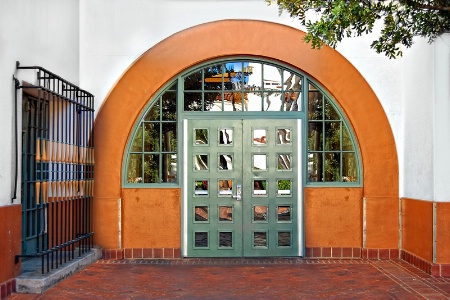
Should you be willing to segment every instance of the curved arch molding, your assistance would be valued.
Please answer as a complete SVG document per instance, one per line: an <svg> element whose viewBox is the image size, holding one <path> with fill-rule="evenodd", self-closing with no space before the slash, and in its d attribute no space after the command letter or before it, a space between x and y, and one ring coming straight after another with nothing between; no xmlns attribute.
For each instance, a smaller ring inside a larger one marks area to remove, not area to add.
<svg viewBox="0 0 450 300"><path fill-rule="evenodd" d="M96 243L106 248L181 248L181 189L124 189L121 185L122 161L128 137L137 118L153 95L165 84L181 72L206 60L238 55L258 56L277 60L299 69L313 77L337 100L352 125L360 147L363 167L363 188L305 188L305 236L307 248L322 247L398 248L398 164L395 144L390 125L379 101L368 84L357 70L339 53L328 47L318 50L310 50L310 45L303 42L304 33L296 29L275 23L245 20L226 20L204 24L184 30L162 41L150 49L134 62L118 81L103 103L95 122L95 181L94 224ZM163 210L170 210L169 214L162 214Z"/></svg>

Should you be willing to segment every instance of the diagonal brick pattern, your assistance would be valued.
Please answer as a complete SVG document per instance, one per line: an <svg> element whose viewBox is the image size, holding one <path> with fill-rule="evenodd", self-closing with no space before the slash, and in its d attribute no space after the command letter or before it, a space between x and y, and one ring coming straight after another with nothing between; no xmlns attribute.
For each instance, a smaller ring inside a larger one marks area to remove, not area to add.
<svg viewBox="0 0 450 300"><path fill-rule="evenodd" d="M127 299L131 298L146 299L246 299L250 298L261 299L450 299L450 278L434 277L400 260L324 259L281 258L245 259L195 259L149 260L100 260L40 295L14 294L7 299Z"/></svg>

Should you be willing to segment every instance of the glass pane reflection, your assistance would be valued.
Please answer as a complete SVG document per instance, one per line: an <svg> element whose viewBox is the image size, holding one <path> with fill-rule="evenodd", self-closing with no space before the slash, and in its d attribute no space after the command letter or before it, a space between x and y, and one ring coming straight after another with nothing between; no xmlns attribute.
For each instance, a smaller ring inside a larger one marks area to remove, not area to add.
<svg viewBox="0 0 450 300"><path fill-rule="evenodd" d="M233 221L233 207L231 206L219 206L219 221L227 221L229 222Z"/></svg>
<svg viewBox="0 0 450 300"><path fill-rule="evenodd" d="M208 221L209 219L208 210L208 206L195 206L195 221Z"/></svg>
<svg viewBox="0 0 450 300"><path fill-rule="evenodd" d="M232 180L219 180L219 186L218 191L219 189L219 195L232 195L232 192L233 184Z"/></svg>
<svg viewBox="0 0 450 300"><path fill-rule="evenodd" d="M282 195L285 196L291 195L291 180L287 179L282 179L277 181L277 195L282 196Z"/></svg>
<svg viewBox="0 0 450 300"><path fill-rule="evenodd" d="M198 145L207 145L209 144L208 133L209 135L208 129L195 129L195 144Z"/></svg>
<svg viewBox="0 0 450 300"><path fill-rule="evenodd" d="M253 246L256 247L267 247L267 232L254 232L253 239Z"/></svg>
<svg viewBox="0 0 450 300"><path fill-rule="evenodd" d="M233 246L233 237L232 232L219 232L219 247L228 247L228 248Z"/></svg>
<svg viewBox="0 0 450 300"><path fill-rule="evenodd" d="M278 170L290 170L292 169L291 162L291 155L289 154L279 154L278 157Z"/></svg>
<svg viewBox="0 0 450 300"><path fill-rule="evenodd" d="M220 154L219 157L219 170L232 170L233 168L233 158L231 154Z"/></svg>
<svg viewBox="0 0 450 300"><path fill-rule="evenodd" d="M260 195L267 195L267 180L254 180L253 189L253 195L257 196Z"/></svg>
<svg viewBox="0 0 450 300"><path fill-rule="evenodd" d="M266 206L262 206L258 205L253 207L253 221L267 221L268 215L268 207Z"/></svg>
<svg viewBox="0 0 450 300"><path fill-rule="evenodd" d="M278 206L277 221L291 221L291 207L289 206Z"/></svg>
<svg viewBox="0 0 450 300"><path fill-rule="evenodd" d="M253 157L253 170L267 170L267 155L265 154L254 154Z"/></svg>
<svg viewBox="0 0 450 300"><path fill-rule="evenodd" d="M208 232L195 232L195 247L197 247L201 248L208 247Z"/></svg>
<svg viewBox="0 0 450 300"><path fill-rule="evenodd" d="M209 169L208 162L208 155L206 154L196 154L194 158L194 170L207 170Z"/></svg>
<svg viewBox="0 0 450 300"><path fill-rule="evenodd" d="M128 163L128 183L141 183L143 182L142 173L142 158L141 154L130 154L129 160Z"/></svg>
<svg viewBox="0 0 450 300"><path fill-rule="evenodd" d="M278 232L278 246L281 247L290 247L291 245L291 232Z"/></svg>
<svg viewBox="0 0 450 300"><path fill-rule="evenodd" d="M195 195L200 196L208 196L209 194L208 185L209 187L209 185L207 180L196 180L195 183L194 191Z"/></svg>
<svg viewBox="0 0 450 300"><path fill-rule="evenodd" d="M285 128L286 129L280 128L278 129L277 130L277 144L280 145L291 144L291 129Z"/></svg>
<svg viewBox="0 0 450 300"><path fill-rule="evenodd" d="M220 145L232 145L233 143L233 131L232 129L228 129L224 128L218 130L219 138L218 136L219 144Z"/></svg>
<svg viewBox="0 0 450 300"><path fill-rule="evenodd" d="M267 134L266 129L257 129L253 130L253 144L256 145L265 145L267 142Z"/></svg>

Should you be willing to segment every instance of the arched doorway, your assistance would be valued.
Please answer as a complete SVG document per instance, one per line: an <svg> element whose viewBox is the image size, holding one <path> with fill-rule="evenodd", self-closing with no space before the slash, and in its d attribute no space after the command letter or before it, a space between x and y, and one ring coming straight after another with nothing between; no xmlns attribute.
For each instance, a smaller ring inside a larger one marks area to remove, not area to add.
<svg viewBox="0 0 450 300"><path fill-rule="evenodd" d="M364 188L360 187L339 189L335 186L306 188L305 195L304 227L305 247L397 248L398 200L398 169L394 141L388 122L380 104L371 89L354 67L334 50L327 48L320 51L311 50L308 45L301 43L302 32L282 25L264 22L232 20L204 24L179 33L156 45L135 62L118 82L106 100L98 115L95 126L96 134L96 215L95 220L96 242L106 248L171 248L181 250L182 246L182 236L187 224L181 223L183 194L180 188L168 186L155 189L149 189L123 186L123 178L127 176L121 172L127 150L126 145L134 126L146 109L149 99L155 99L156 94L176 77L192 67L213 59L240 56L268 58L299 70L323 86L342 108L355 132L360 147L363 167ZM250 44L247 35L239 33L242 26L255 33ZM289 43L289 47L274 47L287 41L299 41ZM367 208L363 215L363 197ZM170 214L159 215L163 209ZM376 124L375 132L372 124Z"/></svg>

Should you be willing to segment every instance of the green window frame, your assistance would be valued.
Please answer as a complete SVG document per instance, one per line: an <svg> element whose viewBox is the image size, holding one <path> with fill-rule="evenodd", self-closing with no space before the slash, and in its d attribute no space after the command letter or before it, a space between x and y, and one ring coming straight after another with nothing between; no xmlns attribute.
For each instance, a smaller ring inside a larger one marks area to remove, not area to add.
<svg viewBox="0 0 450 300"><path fill-rule="evenodd" d="M270 115L283 118L296 118L308 120L303 129L303 173L306 186L358 186L362 184L359 148L350 125L338 104L321 86L306 74L287 66L262 59L248 58L232 58L223 60L210 62L197 66L181 74L161 90L156 97L152 98L135 126L124 157L123 182L124 187L161 187L165 185L176 186L180 184L181 165L178 161L181 144L181 121L185 118L198 118L216 116L237 115L253 118L257 117L265 118ZM238 102L252 96L260 97L261 103L254 106L244 106L244 101ZM275 70L279 73L279 80L266 79L268 72ZM250 85L250 76L255 75L257 84ZM269 96L274 100L269 110ZM233 95L232 103L226 96ZM237 77L231 85L233 76Z"/></svg>

